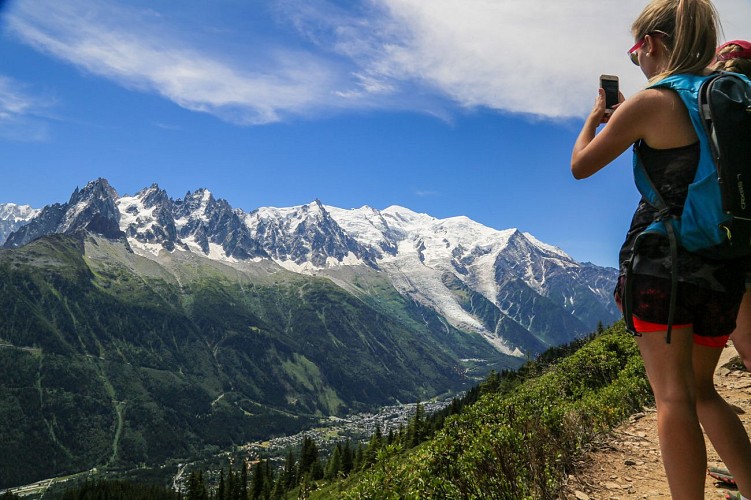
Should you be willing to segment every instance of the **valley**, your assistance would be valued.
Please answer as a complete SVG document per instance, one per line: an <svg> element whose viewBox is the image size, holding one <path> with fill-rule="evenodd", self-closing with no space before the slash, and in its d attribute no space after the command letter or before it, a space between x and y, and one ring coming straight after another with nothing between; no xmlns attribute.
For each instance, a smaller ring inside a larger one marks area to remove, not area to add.
<svg viewBox="0 0 751 500"><path fill-rule="evenodd" d="M327 423L316 435L354 434L387 418L375 415L378 409L444 398L469 389L492 371L512 370L550 347L571 342L618 317L610 295L617 271L574 261L562 251L516 229L494 230L463 217L439 219L401 207L341 209L316 201L299 207L259 208L247 213L201 189L174 200L156 185L123 197L103 178L74 190L68 202L16 210L0 255L0 439L11 452L0 458L0 488L91 470L132 471L177 470L177 465L260 442L275 449L286 442L267 444L273 436L291 436ZM0 213L12 213L5 204Z"/></svg>
<svg viewBox="0 0 751 500"><path fill-rule="evenodd" d="M100 466L63 476L47 478L29 484L16 486L10 489L16 494L33 498L41 497L48 489L59 490L77 482L89 479L148 476L153 480L172 485L177 490L185 489L186 471L226 467L227 463L239 463L243 460L253 462L261 458L268 459L281 466L290 449L297 453L305 436L310 437L323 449L328 449L337 443L349 440L355 445L366 442L377 428L385 434L407 424L409 418L414 415L417 403L386 406L373 413L363 413L350 415L342 418L330 417L322 420L309 429L292 435L271 438L234 446L229 449L216 452L208 456L194 457L190 461L177 463L173 460L152 467L146 471L142 466L131 470L121 469L110 470L107 465ZM427 415L447 407L453 398L448 399L420 402ZM0 488L0 496L6 491Z"/></svg>

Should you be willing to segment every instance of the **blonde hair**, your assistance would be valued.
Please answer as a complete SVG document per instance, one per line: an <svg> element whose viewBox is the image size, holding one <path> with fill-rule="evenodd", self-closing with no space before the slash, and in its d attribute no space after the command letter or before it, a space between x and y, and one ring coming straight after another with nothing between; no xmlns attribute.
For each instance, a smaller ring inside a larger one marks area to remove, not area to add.
<svg viewBox="0 0 751 500"><path fill-rule="evenodd" d="M655 32L663 32L668 36L658 37L669 53L668 62L662 72L649 80L652 82L674 74L683 73L702 74L714 60L719 28L718 14L710 0L652 0L645 8L632 25L632 33L636 40Z"/></svg>
<svg viewBox="0 0 751 500"><path fill-rule="evenodd" d="M714 70L726 71L744 74L751 79L751 58L745 58L737 57L723 60L718 60L713 67ZM743 50L741 46L730 43L721 49L717 54L718 56Z"/></svg>

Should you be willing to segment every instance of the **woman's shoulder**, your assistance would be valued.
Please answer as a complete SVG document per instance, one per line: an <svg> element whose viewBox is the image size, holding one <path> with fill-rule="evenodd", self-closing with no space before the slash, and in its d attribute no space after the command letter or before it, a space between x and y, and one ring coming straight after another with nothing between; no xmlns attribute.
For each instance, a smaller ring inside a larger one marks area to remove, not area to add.
<svg viewBox="0 0 751 500"><path fill-rule="evenodd" d="M653 106L672 105L676 100L680 101L680 98L676 92L666 88L648 88L640 90L625 102L631 101L632 105L643 106L649 108Z"/></svg>
<svg viewBox="0 0 751 500"><path fill-rule="evenodd" d="M628 115L633 119L643 120L650 117L664 117L671 114L678 109L685 109L679 96L676 92L663 88L647 88L638 92L624 101L620 107L619 111L622 116Z"/></svg>

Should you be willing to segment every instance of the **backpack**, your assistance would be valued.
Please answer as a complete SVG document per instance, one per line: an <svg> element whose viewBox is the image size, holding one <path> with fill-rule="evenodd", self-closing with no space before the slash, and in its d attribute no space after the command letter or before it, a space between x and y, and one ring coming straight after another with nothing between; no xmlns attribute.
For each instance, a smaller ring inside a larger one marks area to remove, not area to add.
<svg viewBox="0 0 751 500"><path fill-rule="evenodd" d="M673 75L654 84L649 88L668 88L677 92L687 109L700 143L700 156L696 174L689 188L681 217L671 215L666 204L647 173L639 154L638 147L634 146L634 176L637 187L645 200L657 210L654 222L640 235L657 232L666 236L670 243L672 267L671 274L671 296L666 339L669 344L674 314L678 280L677 265L677 246L681 246L687 250L716 260L733 259L751 255L751 82L745 76L733 73L719 72L708 76L692 75ZM635 332L631 311L632 292L629 285L632 262L627 265L626 287L623 308L627 326L631 332ZM639 242L638 236L633 246L635 251Z"/></svg>

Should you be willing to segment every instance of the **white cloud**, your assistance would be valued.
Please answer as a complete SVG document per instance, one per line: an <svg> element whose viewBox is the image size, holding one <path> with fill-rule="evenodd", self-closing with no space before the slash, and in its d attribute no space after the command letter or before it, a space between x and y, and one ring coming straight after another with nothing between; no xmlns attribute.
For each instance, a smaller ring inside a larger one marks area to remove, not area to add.
<svg viewBox="0 0 751 500"><path fill-rule="evenodd" d="M29 93L21 82L0 74L0 137L16 141L35 142L45 140L47 136L47 124L39 117L52 103L49 99Z"/></svg>
<svg viewBox="0 0 751 500"><path fill-rule="evenodd" d="M162 33L154 24L138 18L138 13L121 8L96 2L71 2L28 2L10 16L9 26L21 39L40 50L78 66L93 74L113 80L122 85L144 91L154 91L187 109L211 113L229 121L241 124L254 124L278 121L282 113L302 113L325 102L333 84L330 69L308 54L281 50L271 54L249 47L235 58L202 51L192 47L187 34Z"/></svg>
<svg viewBox="0 0 751 500"><path fill-rule="evenodd" d="M389 21L400 26L401 37L383 44L383 58L372 61L369 67L374 74L419 81L440 91L463 106L483 106L504 111L530 113L554 118L585 115L594 100L599 73L620 74L622 88L627 95L640 89L645 82L640 70L627 61L626 52L633 42L629 27L646 3L620 0L574 0L563 2L543 0L379 0L389 11ZM717 0L717 4L728 38L751 37L751 3L747 0Z"/></svg>
<svg viewBox="0 0 751 500"><path fill-rule="evenodd" d="M446 118L450 106L479 107L556 119L586 115L595 96L599 73L619 74L625 95L635 92L645 84L641 71L629 62L625 53L633 41L628 27L647 1L593 0L365 0L343 4L329 0L276 0L278 17L296 29L300 39L251 44L241 37L232 38L233 28L220 27L222 41L207 46L192 42L191 34L167 23L169 16L118 6L112 2L41 0L16 4L20 7L9 16L9 24L22 40L45 52L127 87L159 94L185 108L208 113L241 125L275 122L289 116L350 109L405 109L431 113ZM716 0L728 38L751 37L751 3L747 0Z"/></svg>
<svg viewBox="0 0 751 500"><path fill-rule="evenodd" d="M311 40L350 59L357 69L352 74L362 83L347 95L380 94L406 107L413 98L430 93L443 96L463 107L485 107L505 112L530 114L554 119L585 115L590 109L596 93L599 75L603 73L620 75L622 91L628 96L646 84L642 72L627 59L626 52L633 42L629 27L646 3L620 0L572 0L564 2L543 0L372 0L351 17L322 0L286 0L287 9L299 30ZM717 0L716 4L723 22L726 39L751 37L751 3L747 0ZM322 27L329 23L328 37Z"/></svg>

